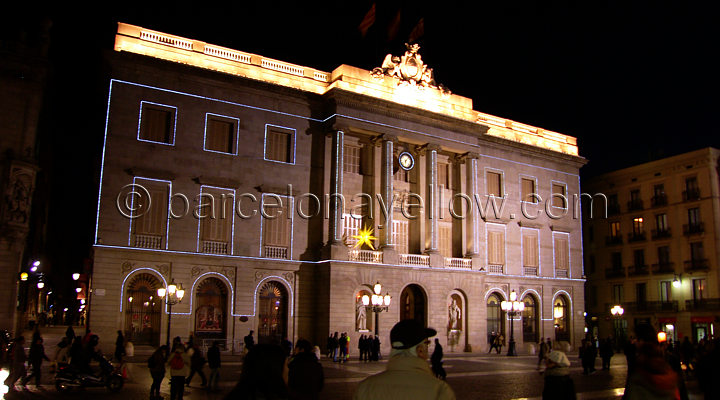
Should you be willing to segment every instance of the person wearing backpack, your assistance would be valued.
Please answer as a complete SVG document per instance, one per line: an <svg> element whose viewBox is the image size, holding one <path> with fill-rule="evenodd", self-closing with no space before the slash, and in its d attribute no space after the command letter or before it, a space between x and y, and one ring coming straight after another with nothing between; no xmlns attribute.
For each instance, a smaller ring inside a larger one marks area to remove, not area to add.
<svg viewBox="0 0 720 400"><path fill-rule="evenodd" d="M170 371L170 379L171 393L170 400L182 400L183 398L185 382L190 369L190 359L186 352L179 337L174 340L172 350L168 358L167 367Z"/></svg>
<svg viewBox="0 0 720 400"><path fill-rule="evenodd" d="M162 399L160 392L160 386L166 372L165 365L167 360L168 346L163 345L152 354L148 360L148 367L153 381L150 390L150 396L151 400L155 400Z"/></svg>

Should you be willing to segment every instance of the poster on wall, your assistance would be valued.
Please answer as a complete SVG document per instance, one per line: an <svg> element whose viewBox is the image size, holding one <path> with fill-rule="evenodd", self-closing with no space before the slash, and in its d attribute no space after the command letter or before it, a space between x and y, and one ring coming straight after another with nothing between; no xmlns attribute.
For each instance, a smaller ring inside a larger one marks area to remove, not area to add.
<svg viewBox="0 0 720 400"><path fill-rule="evenodd" d="M222 325L224 316L222 309L211 305L205 305L198 308L196 312L195 327L195 332L216 333L222 333Z"/></svg>

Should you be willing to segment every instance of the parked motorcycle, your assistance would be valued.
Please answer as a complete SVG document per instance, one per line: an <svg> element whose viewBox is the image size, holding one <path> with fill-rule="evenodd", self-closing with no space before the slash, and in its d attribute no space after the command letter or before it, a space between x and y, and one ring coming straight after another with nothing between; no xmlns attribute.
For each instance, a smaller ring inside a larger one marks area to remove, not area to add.
<svg viewBox="0 0 720 400"><path fill-rule="evenodd" d="M123 387L124 383L122 376L105 357L99 359L100 367L100 374L97 376L81 372L74 366L69 364L63 363L58 364L57 371L55 377L55 386L58 392L66 392L76 388L105 387L112 392L118 392Z"/></svg>

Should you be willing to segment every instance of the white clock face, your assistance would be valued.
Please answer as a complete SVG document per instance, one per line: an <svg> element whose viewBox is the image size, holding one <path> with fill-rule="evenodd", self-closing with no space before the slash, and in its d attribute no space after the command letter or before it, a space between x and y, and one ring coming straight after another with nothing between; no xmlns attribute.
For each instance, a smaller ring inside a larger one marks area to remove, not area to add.
<svg viewBox="0 0 720 400"><path fill-rule="evenodd" d="M402 168L406 170L410 170L413 166L414 164L414 160L411 154L407 153L408 152L404 152L400 154L399 159L399 163Z"/></svg>

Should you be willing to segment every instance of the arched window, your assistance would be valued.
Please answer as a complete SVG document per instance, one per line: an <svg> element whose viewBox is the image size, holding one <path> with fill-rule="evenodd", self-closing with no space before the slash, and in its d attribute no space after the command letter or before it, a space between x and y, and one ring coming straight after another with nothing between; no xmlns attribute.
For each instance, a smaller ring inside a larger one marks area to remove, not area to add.
<svg viewBox="0 0 720 400"><path fill-rule="evenodd" d="M569 303L566 297L562 295L560 295L555 298L553 309L553 313L555 332L555 341L570 341L570 322Z"/></svg>
<svg viewBox="0 0 720 400"><path fill-rule="evenodd" d="M159 346L160 332L161 314L163 301L157 297L157 289L162 287L159 279L153 275L148 273L140 273L132 278L126 288L125 295L123 300L125 307L123 307L125 315L125 337L136 345L146 345Z"/></svg>
<svg viewBox="0 0 720 400"><path fill-rule="evenodd" d="M494 336L500 333L504 336L505 326L503 319L504 313L501 308L501 296L496 293L492 293L488 298L487 303L487 334L488 344L491 344Z"/></svg>
<svg viewBox="0 0 720 400"><path fill-rule="evenodd" d="M284 286L278 282L272 281L268 281L262 287L259 292L258 305L258 343L271 343L280 344L281 340L287 336L287 331L288 299L287 292Z"/></svg>
<svg viewBox="0 0 720 400"><path fill-rule="evenodd" d="M196 338L215 339L226 339L228 292L227 287L220 279L211 277L204 280L199 284L196 293L195 327L194 329Z"/></svg>
<svg viewBox="0 0 720 400"><path fill-rule="evenodd" d="M427 320L426 309L427 305L425 293L419 285L411 284L404 288L401 294L400 311L400 320L409 319L413 319L418 321L427 327Z"/></svg>
<svg viewBox="0 0 720 400"><path fill-rule="evenodd" d="M529 343L537 343L539 339L538 312L537 302L534 296L527 294L523 300L525 307L522 313L523 341Z"/></svg>

